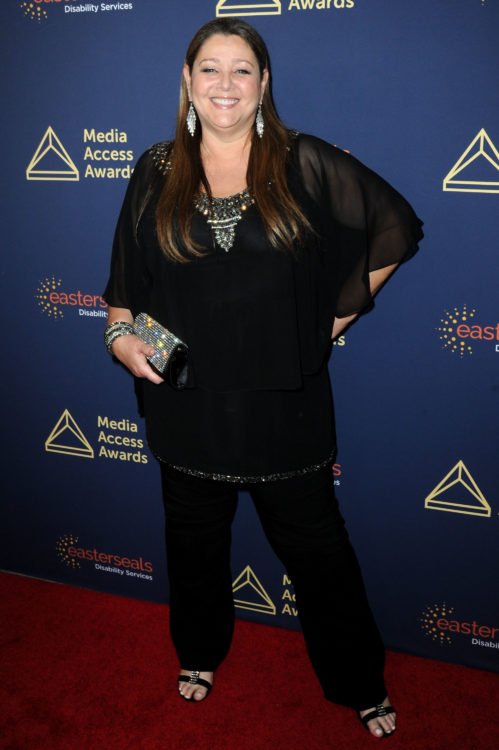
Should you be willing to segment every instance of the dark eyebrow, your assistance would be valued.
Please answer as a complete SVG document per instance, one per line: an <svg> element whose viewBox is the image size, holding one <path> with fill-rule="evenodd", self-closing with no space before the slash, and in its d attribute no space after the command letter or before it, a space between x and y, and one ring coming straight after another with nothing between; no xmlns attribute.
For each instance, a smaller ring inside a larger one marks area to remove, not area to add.
<svg viewBox="0 0 499 750"><path fill-rule="evenodd" d="M234 63L244 63L252 67L255 67L254 64L249 61L248 60L235 58L236 59L232 59L233 64ZM219 63L221 59L217 58L205 58L201 60L200 60L198 64L203 64L208 62L212 62Z"/></svg>

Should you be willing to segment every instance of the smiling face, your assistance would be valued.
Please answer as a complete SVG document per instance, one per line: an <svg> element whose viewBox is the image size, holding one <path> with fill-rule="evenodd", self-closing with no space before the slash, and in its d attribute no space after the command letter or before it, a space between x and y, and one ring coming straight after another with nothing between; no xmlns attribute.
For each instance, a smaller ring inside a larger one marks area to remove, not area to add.
<svg viewBox="0 0 499 750"><path fill-rule="evenodd" d="M257 109L263 95L268 78L266 69L261 76L257 60L251 48L241 37L234 35L214 34L206 40L199 50L192 67L192 72L186 64L183 71L189 94L200 120L204 131L208 130L217 137L231 140L246 135L254 124Z"/></svg>

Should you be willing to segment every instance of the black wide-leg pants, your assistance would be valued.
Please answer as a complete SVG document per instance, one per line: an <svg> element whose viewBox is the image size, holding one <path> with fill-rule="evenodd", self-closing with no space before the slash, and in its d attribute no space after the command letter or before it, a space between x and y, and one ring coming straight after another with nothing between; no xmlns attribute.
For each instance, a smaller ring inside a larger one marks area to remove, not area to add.
<svg viewBox="0 0 499 750"><path fill-rule="evenodd" d="M244 485L195 477L161 464L166 523L166 541L170 596L171 634L182 668L190 670L215 671L229 650L234 626L234 610L230 561L231 527L237 505L238 490L245 489L250 492L265 533L274 551L283 564L294 587L300 622L309 656L327 699L358 710L366 709L382 702L387 694L383 678L384 648L368 603L360 570L335 498L333 476L329 467L295 478Z"/></svg>

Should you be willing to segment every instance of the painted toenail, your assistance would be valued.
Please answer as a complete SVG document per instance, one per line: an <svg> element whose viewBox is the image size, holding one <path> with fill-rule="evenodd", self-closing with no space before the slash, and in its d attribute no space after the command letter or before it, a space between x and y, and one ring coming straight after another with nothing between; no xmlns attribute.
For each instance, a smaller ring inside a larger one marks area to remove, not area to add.
<svg viewBox="0 0 499 750"><path fill-rule="evenodd" d="M376 733L379 737L382 734L382 730L379 728L375 730Z"/></svg>

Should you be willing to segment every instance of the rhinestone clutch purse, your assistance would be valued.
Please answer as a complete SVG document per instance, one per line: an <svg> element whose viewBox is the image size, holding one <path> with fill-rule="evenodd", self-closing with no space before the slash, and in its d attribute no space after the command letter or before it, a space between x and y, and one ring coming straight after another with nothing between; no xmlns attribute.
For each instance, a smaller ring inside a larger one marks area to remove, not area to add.
<svg viewBox="0 0 499 750"><path fill-rule="evenodd" d="M139 313L134 322L134 333L145 343L155 349L155 353L146 358L156 371L176 389L181 389L185 387L188 375L188 347L184 342L146 313Z"/></svg>

